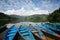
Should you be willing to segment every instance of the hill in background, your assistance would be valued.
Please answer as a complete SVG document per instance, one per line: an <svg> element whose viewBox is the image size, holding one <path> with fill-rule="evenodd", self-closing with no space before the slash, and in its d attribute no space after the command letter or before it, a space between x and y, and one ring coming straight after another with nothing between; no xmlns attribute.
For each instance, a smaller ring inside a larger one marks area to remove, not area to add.
<svg viewBox="0 0 60 40"><path fill-rule="evenodd" d="M18 19L13 17L12 17L8 15L1 12L0 13L0 26L3 25L4 25L12 21Z"/></svg>
<svg viewBox="0 0 60 40"><path fill-rule="evenodd" d="M13 23L24 22L28 22L26 21L33 22L47 22L47 19L48 15L43 14L39 15L37 14L29 16L25 16L13 15L8 15L1 12L0 13L0 25L3 25L9 23Z"/></svg>
<svg viewBox="0 0 60 40"><path fill-rule="evenodd" d="M9 16L17 18L19 19L15 21L16 23L16 21L19 22L25 22L23 21L27 22L25 21L37 22L46 22L47 20L47 16L49 15L41 14L42 15L34 14L36 15L27 16L23 16L15 15L11 15Z"/></svg>
<svg viewBox="0 0 60 40"><path fill-rule="evenodd" d="M28 21L37 22L46 22L47 20L48 15L44 14L39 15L37 14L29 16L26 18Z"/></svg>

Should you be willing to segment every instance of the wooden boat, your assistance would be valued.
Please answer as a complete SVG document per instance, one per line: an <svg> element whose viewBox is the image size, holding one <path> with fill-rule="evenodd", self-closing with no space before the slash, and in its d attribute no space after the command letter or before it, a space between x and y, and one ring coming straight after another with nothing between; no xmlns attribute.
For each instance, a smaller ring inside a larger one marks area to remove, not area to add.
<svg viewBox="0 0 60 40"><path fill-rule="evenodd" d="M18 31L21 36L23 39L24 40L35 40L33 35L32 34L30 30L27 26L23 25L22 24L19 28L19 31Z"/></svg>
<svg viewBox="0 0 60 40"><path fill-rule="evenodd" d="M57 28L58 27L60 30L60 23L57 23L55 24Z"/></svg>
<svg viewBox="0 0 60 40"><path fill-rule="evenodd" d="M50 29L60 32L60 29L53 26L51 26L47 24L42 24L45 26Z"/></svg>
<svg viewBox="0 0 60 40"><path fill-rule="evenodd" d="M51 23L51 22L48 24L52 24L59 25L60 27L60 23Z"/></svg>
<svg viewBox="0 0 60 40"><path fill-rule="evenodd" d="M46 27L59 34L60 34L60 29L49 25L45 24L44 24Z"/></svg>
<svg viewBox="0 0 60 40"><path fill-rule="evenodd" d="M40 28L35 25L31 24L29 25L31 32L32 30L32 33L42 40L47 40L45 36L41 30L39 29Z"/></svg>
<svg viewBox="0 0 60 40"><path fill-rule="evenodd" d="M14 25L12 26L8 29L6 31L4 35L4 40L13 40L18 30L16 26Z"/></svg>
<svg viewBox="0 0 60 40"><path fill-rule="evenodd" d="M45 24L52 25L54 26L52 27L55 27L59 29L60 29L60 23L47 23Z"/></svg>
<svg viewBox="0 0 60 40"><path fill-rule="evenodd" d="M53 31L50 30L42 24L40 25L41 24L36 24L41 28L43 29L40 29L44 32L45 32L57 38L58 39L60 39L60 35L59 35Z"/></svg>
<svg viewBox="0 0 60 40"><path fill-rule="evenodd" d="M7 28L5 24L4 26L0 26L0 33L4 32Z"/></svg>

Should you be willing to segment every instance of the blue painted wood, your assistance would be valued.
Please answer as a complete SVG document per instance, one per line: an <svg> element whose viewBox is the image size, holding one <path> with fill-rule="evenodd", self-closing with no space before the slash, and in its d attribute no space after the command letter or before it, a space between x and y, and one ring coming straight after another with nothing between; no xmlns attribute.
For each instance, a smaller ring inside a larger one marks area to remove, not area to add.
<svg viewBox="0 0 60 40"><path fill-rule="evenodd" d="M60 32L60 29L49 25L45 24L44 23L45 26L53 30L58 31Z"/></svg>
<svg viewBox="0 0 60 40"><path fill-rule="evenodd" d="M30 30L27 26L21 25L19 28L19 33L24 40L35 40Z"/></svg>
<svg viewBox="0 0 60 40"><path fill-rule="evenodd" d="M55 27L59 29L60 29L60 23L47 23L53 25L53 27Z"/></svg>
<svg viewBox="0 0 60 40"><path fill-rule="evenodd" d="M13 40L13 39L16 34L18 30L16 26L14 25L12 26L8 29L6 31L4 35L4 40Z"/></svg>
<svg viewBox="0 0 60 40"><path fill-rule="evenodd" d="M40 26L39 27L43 28L44 30L53 35L53 34L57 34L53 31L52 31L49 29L43 24L39 25L41 24L36 24Z"/></svg>
<svg viewBox="0 0 60 40"><path fill-rule="evenodd" d="M60 27L60 23L51 23L51 22L48 24L52 24L59 25Z"/></svg>
<svg viewBox="0 0 60 40"><path fill-rule="evenodd" d="M29 27L32 27L38 31L38 32L41 37L44 36L43 32L41 30L37 25L29 24Z"/></svg>

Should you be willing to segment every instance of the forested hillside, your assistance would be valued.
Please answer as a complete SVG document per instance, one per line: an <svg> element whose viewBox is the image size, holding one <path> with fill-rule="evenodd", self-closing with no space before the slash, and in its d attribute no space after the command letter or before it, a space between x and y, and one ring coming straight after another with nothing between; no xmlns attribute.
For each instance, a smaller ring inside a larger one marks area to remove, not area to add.
<svg viewBox="0 0 60 40"><path fill-rule="evenodd" d="M49 14L48 18L47 18L49 22L60 22L60 8L56 10Z"/></svg>
<svg viewBox="0 0 60 40"><path fill-rule="evenodd" d="M0 13L0 25L4 25L16 19L16 18L10 16L1 12Z"/></svg>
<svg viewBox="0 0 60 40"><path fill-rule="evenodd" d="M47 16L49 15L41 14L42 15L35 14L37 15L32 15L27 17L26 20L34 22L47 22Z"/></svg>

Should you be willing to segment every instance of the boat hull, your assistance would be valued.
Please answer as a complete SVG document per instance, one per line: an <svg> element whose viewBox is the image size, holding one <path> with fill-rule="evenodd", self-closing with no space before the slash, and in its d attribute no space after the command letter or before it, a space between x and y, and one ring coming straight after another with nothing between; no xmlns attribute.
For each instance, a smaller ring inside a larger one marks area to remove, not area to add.
<svg viewBox="0 0 60 40"><path fill-rule="evenodd" d="M14 24L13 26L12 26L8 29L6 31L4 35L4 40L13 40L14 38L14 37L18 31L18 30Z"/></svg>
<svg viewBox="0 0 60 40"><path fill-rule="evenodd" d="M59 35L53 31L49 30L46 26L42 25L43 26L39 25L39 27L43 28L42 31L44 32L57 38L60 39L60 35Z"/></svg>
<svg viewBox="0 0 60 40"><path fill-rule="evenodd" d="M45 36L41 30L37 25L30 24L29 28L30 27L31 27L35 29L36 31L37 29L38 34L36 35L39 35L40 39L43 40L47 40Z"/></svg>
<svg viewBox="0 0 60 40"><path fill-rule="evenodd" d="M31 32L27 26L23 25L22 24L19 28L19 33L24 40L35 40Z"/></svg>

